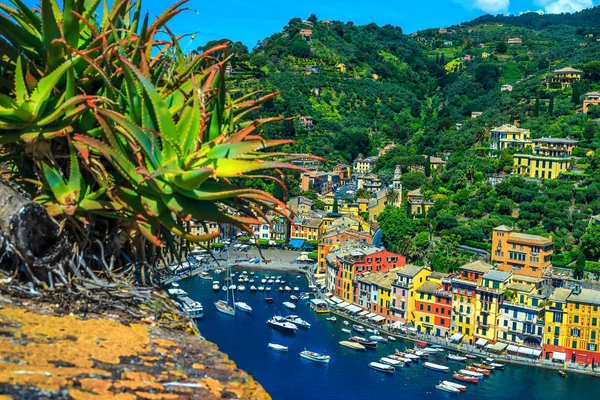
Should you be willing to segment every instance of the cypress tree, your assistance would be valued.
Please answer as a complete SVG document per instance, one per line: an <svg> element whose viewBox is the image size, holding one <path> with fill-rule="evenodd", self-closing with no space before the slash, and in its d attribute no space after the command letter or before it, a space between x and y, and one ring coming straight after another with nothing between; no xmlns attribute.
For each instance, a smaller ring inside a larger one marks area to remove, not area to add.
<svg viewBox="0 0 600 400"><path fill-rule="evenodd" d="M551 116L553 115L554 105L554 97L552 94L550 97L549 103L549 107L548 112L549 116Z"/></svg>
<svg viewBox="0 0 600 400"><path fill-rule="evenodd" d="M334 213L338 213L339 211L339 206L337 198L336 200L335 198L333 204L332 208L332 212Z"/></svg>
<svg viewBox="0 0 600 400"><path fill-rule="evenodd" d="M443 52L440 58L440 61L439 62L441 66L445 66L445 57Z"/></svg>
<svg viewBox="0 0 600 400"><path fill-rule="evenodd" d="M424 171L426 177L430 177L431 175L431 157L429 156L428 155L426 161Z"/></svg>
<svg viewBox="0 0 600 400"><path fill-rule="evenodd" d="M586 264L586 260L585 256L582 251L579 251L578 254L573 274L574 279L582 279L584 275L585 266Z"/></svg>
<svg viewBox="0 0 600 400"><path fill-rule="evenodd" d="M575 83L573 83L572 88L572 101L574 105L575 105L579 104L580 92L579 88L579 84Z"/></svg>
<svg viewBox="0 0 600 400"><path fill-rule="evenodd" d="M538 97L535 101L533 109L533 115L534 117L538 117L539 115L540 107L539 103L539 99Z"/></svg>

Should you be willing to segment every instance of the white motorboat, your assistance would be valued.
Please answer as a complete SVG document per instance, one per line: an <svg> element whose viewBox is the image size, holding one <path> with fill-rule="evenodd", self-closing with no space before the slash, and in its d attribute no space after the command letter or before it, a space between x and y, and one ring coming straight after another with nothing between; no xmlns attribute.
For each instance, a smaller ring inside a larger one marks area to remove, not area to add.
<svg viewBox="0 0 600 400"><path fill-rule="evenodd" d="M251 270L250 275L254 275L255 273L256 272L252 271Z"/></svg>
<svg viewBox="0 0 600 400"><path fill-rule="evenodd" d="M436 389L452 393L456 393L460 392L460 390L451 386L446 385L442 383L440 383L436 385L435 386Z"/></svg>
<svg viewBox="0 0 600 400"><path fill-rule="evenodd" d="M364 334L365 330L365 328L360 325L354 325L352 326L355 331L361 334Z"/></svg>
<svg viewBox="0 0 600 400"><path fill-rule="evenodd" d="M293 290L288 286L286 286L284 287L285 291L290 292Z"/></svg>
<svg viewBox="0 0 600 400"><path fill-rule="evenodd" d="M300 352L300 356L303 358L313 361L323 363L329 363L330 359L330 356L306 350Z"/></svg>
<svg viewBox="0 0 600 400"><path fill-rule="evenodd" d="M309 296L310 295L304 294L300 296L300 299L303 300L307 300L311 297Z"/></svg>
<svg viewBox="0 0 600 400"><path fill-rule="evenodd" d="M277 317L277 316L267 320L267 325L272 328L285 332L291 333L295 333L298 328L297 326L292 323L285 321L284 321L282 317Z"/></svg>
<svg viewBox="0 0 600 400"><path fill-rule="evenodd" d="M274 282L279 284L281 282L280 279L276 279Z"/></svg>
<svg viewBox="0 0 600 400"><path fill-rule="evenodd" d="M447 354L446 357L447 359L455 361L466 361L467 359L467 357L457 355L453 354Z"/></svg>
<svg viewBox="0 0 600 400"><path fill-rule="evenodd" d="M349 326L349 322L346 320L344 320L343 323L345 326Z"/></svg>
<svg viewBox="0 0 600 400"><path fill-rule="evenodd" d="M463 375L465 375L475 377L481 379L484 377L484 374L478 372L472 371L465 369L460 369L458 372Z"/></svg>
<svg viewBox="0 0 600 400"><path fill-rule="evenodd" d="M343 328L342 327L341 331L348 334L351 334L351 331L349 329Z"/></svg>
<svg viewBox="0 0 600 400"><path fill-rule="evenodd" d="M385 357L381 357L379 361L382 363L390 365L396 368L400 368L404 367L404 363L402 361L389 358Z"/></svg>
<svg viewBox="0 0 600 400"><path fill-rule="evenodd" d="M224 285L221 289L223 291L227 291L227 286Z"/></svg>
<svg viewBox="0 0 600 400"><path fill-rule="evenodd" d="M278 290L281 292L285 291L284 290L284 287L280 286L279 288L278 286Z"/></svg>
<svg viewBox="0 0 600 400"><path fill-rule="evenodd" d="M339 344L345 347L350 348L356 350L365 350L366 348L362 344L350 341L347 341L343 340L339 342Z"/></svg>
<svg viewBox="0 0 600 400"><path fill-rule="evenodd" d="M250 285L250 291L255 292L257 290L257 286L256 288L253 284L251 287Z"/></svg>
<svg viewBox="0 0 600 400"><path fill-rule="evenodd" d="M254 279L250 279L249 282L249 283L253 283L256 281Z"/></svg>
<svg viewBox="0 0 600 400"><path fill-rule="evenodd" d="M460 384L450 381L445 380L441 382L442 384L453 387L459 390L460 391L466 391L467 387L464 385Z"/></svg>
<svg viewBox="0 0 600 400"><path fill-rule="evenodd" d="M171 285L173 288L179 288L180 285L176 282L172 282Z"/></svg>
<svg viewBox="0 0 600 400"><path fill-rule="evenodd" d="M234 290L238 287L234 284L231 284L228 288L230 290Z"/></svg>
<svg viewBox="0 0 600 400"><path fill-rule="evenodd" d="M367 330L365 331L371 334L375 334L375 331L372 329L368 328L364 329Z"/></svg>
<svg viewBox="0 0 600 400"><path fill-rule="evenodd" d="M298 301L298 297L294 295L291 295L290 298L290 300L294 301Z"/></svg>
<svg viewBox="0 0 600 400"><path fill-rule="evenodd" d="M264 286L260 285L262 286L258 286L258 291L264 291L265 290Z"/></svg>
<svg viewBox="0 0 600 400"><path fill-rule="evenodd" d="M299 327L306 328L306 329L311 328L311 324L297 316L298 315L290 315L288 316L283 318L285 321L290 322L294 324Z"/></svg>
<svg viewBox="0 0 600 400"><path fill-rule="evenodd" d="M252 312L252 309L247 303L243 302L234 302L235 308L245 312L250 313Z"/></svg>
<svg viewBox="0 0 600 400"><path fill-rule="evenodd" d="M483 360L482 359L482 363L490 366L495 368L499 370L504 369L505 365L505 364L496 363L494 359L492 358L487 358Z"/></svg>
<svg viewBox="0 0 600 400"><path fill-rule="evenodd" d="M268 283L267 282L267 280L263 278L262 280L261 278L261 283L264 284Z"/></svg>
<svg viewBox="0 0 600 400"><path fill-rule="evenodd" d="M214 291L219 291L220 289L220 283L218 281L214 281L212 287Z"/></svg>
<svg viewBox="0 0 600 400"><path fill-rule="evenodd" d="M169 294L169 295L177 297L184 296L188 295L187 294L187 292L180 288L171 288L167 290Z"/></svg>
<svg viewBox="0 0 600 400"><path fill-rule="evenodd" d="M270 279L266 282L269 284L273 284L274 282L274 280L272 279Z"/></svg>
<svg viewBox="0 0 600 400"><path fill-rule="evenodd" d="M372 335L371 334L370 339L375 341L378 342L387 343L388 341L387 339L379 335Z"/></svg>
<svg viewBox="0 0 600 400"><path fill-rule="evenodd" d="M296 292L300 291L299 290L299 287L297 286L296 286L292 289Z"/></svg>
<svg viewBox="0 0 600 400"><path fill-rule="evenodd" d="M243 283L244 281L242 277L238 278L238 283Z"/></svg>
<svg viewBox="0 0 600 400"><path fill-rule="evenodd" d="M332 317L327 317L326 320L332 322L336 322L337 318L334 316L330 316Z"/></svg>
<svg viewBox="0 0 600 400"><path fill-rule="evenodd" d="M396 338L392 336L389 336L387 337L389 341L395 342L396 340Z"/></svg>
<svg viewBox="0 0 600 400"><path fill-rule="evenodd" d="M296 305L294 303L290 302L289 302L285 301L287 302L283 302L283 306L289 309L294 310L296 309Z"/></svg>
<svg viewBox="0 0 600 400"><path fill-rule="evenodd" d="M237 290L241 292L245 291L245 286L243 285L239 285L237 289L239 289Z"/></svg>
<svg viewBox="0 0 600 400"><path fill-rule="evenodd" d="M377 371L389 373L393 373L395 369L393 366L377 362L372 362L368 364L369 367Z"/></svg>
<svg viewBox="0 0 600 400"><path fill-rule="evenodd" d="M266 292L270 292L271 291L271 287L269 286L268 285L265 289Z"/></svg>
<svg viewBox="0 0 600 400"><path fill-rule="evenodd" d="M180 296L178 299L181 305L183 312L193 319L198 318L203 318L203 307L201 303L190 298L186 296Z"/></svg>
<svg viewBox="0 0 600 400"><path fill-rule="evenodd" d="M391 358L392 359L401 361L404 363L409 365L411 362L411 360L395 354L391 354L393 355L388 355L387 358Z"/></svg>
<svg viewBox="0 0 600 400"><path fill-rule="evenodd" d="M280 280L281 285L282 284L285 284L285 280Z"/></svg>
<svg viewBox="0 0 600 400"><path fill-rule="evenodd" d="M441 372L447 372L449 371L449 367L442 365L437 364L429 362L424 362L423 365L426 368Z"/></svg>
<svg viewBox="0 0 600 400"><path fill-rule="evenodd" d="M201 271L198 276L202 279L207 280L212 280L212 279L211 275L207 272L205 271Z"/></svg>
<svg viewBox="0 0 600 400"><path fill-rule="evenodd" d="M224 314L231 315L235 315L235 309L229 305L227 301L223 300L218 300L218 301L214 303L218 311Z"/></svg>

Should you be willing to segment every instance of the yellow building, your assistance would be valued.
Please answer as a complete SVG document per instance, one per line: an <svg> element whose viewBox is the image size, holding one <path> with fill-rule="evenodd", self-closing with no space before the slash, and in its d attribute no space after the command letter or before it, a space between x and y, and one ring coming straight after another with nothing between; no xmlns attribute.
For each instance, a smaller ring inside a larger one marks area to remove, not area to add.
<svg viewBox="0 0 600 400"><path fill-rule="evenodd" d="M596 91L594 92L590 92L586 93L586 97L583 102L583 105L582 110L584 114L587 114L590 106L600 106L600 92Z"/></svg>
<svg viewBox="0 0 600 400"><path fill-rule="evenodd" d="M324 210L329 213L333 212L333 208L335 201L335 194L331 192L328 192L324 194L319 198L324 202L325 205ZM339 210L339 203L338 205L338 212Z"/></svg>
<svg viewBox="0 0 600 400"><path fill-rule="evenodd" d="M518 153L514 155L513 172L523 176L534 178L547 179L555 179L559 177L560 173L568 171L571 164L571 153L573 148L577 147L578 141L570 139L554 138L541 138L532 140L533 148L531 153Z"/></svg>
<svg viewBox="0 0 600 400"><path fill-rule="evenodd" d="M490 151L513 149L520 150L531 145L532 141L531 138L530 131L510 124L506 124L490 130Z"/></svg>
<svg viewBox="0 0 600 400"><path fill-rule="evenodd" d="M431 274L431 270L419 266L407 265L397 272L398 280L392 284L392 312L391 319L397 321L410 322L414 322L416 317L414 312L416 307L416 290L427 281L427 277Z"/></svg>
<svg viewBox="0 0 600 400"><path fill-rule="evenodd" d="M410 212L414 217L418 216L427 215L429 209L434 206L434 202L427 200L425 200L420 188L408 192L407 199L410 205Z"/></svg>
<svg viewBox="0 0 600 400"><path fill-rule="evenodd" d="M338 63L336 66L336 68L339 72L344 73L348 70L347 69L346 65L342 63Z"/></svg>
<svg viewBox="0 0 600 400"><path fill-rule="evenodd" d="M211 245L215 243L219 242L220 236L219 238L221 232L219 224L215 222L208 222L202 223L197 221L192 223L190 230L193 235L198 235L213 234L216 236L208 242L201 243L204 245L210 244Z"/></svg>
<svg viewBox="0 0 600 400"><path fill-rule="evenodd" d="M600 291L593 290L575 287L567 299L566 306L567 316L561 328L565 330L564 334L564 345L566 356L566 361L588 364L600 362L599 336L600 328Z"/></svg>
<svg viewBox="0 0 600 400"><path fill-rule="evenodd" d="M336 218L332 220L328 227L330 229L336 229L348 228L357 231L370 233L370 224L363 220L360 216L350 215L344 215L341 217Z"/></svg>
<svg viewBox="0 0 600 400"><path fill-rule="evenodd" d="M460 267L459 275L452 278L452 319L450 333L463 335L463 341L470 344L475 344L474 338L476 318L477 288L479 282L483 275L490 271L492 267L491 265L481 261L474 261Z"/></svg>
<svg viewBox="0 0 600 400"><path fill-rule="evenodd" d="M486 59L490 57L491 54L487 52L483 52L481 56L482 56L482 58Z"/></svg>
<svg viewBox="0 0 600 400"><path fill-rule="evenodd" d="M552 359L559 362L566 360L566 354L565 350L567 329L566 324L568 320L567 309L567 300L571 293L571 289L560 288L556 288L549 298L545 306L545 314L544 319L545 323L545 327L543 339L544 347L544 355L546 359Z"/></svg>
<svg viewBox="0 0 600 400"><path fill-rule="evenodd" d="M370 173L375 166L377 158L372 156L373 157L362 158L358 158L354 161L353 166L353 173L358 175Z"/></svg>
<svg viewBox="0 0 600 400"><path fill-rule="evenodd" d="M564 89L565 87L569 87L572 83L580 81L583 73L583 71L569 67L554 70L553 77L549 79L547 83L547 87L555 86L559 86Z"/></svg>
<svg viewBox="0 0 600 400"><path fill-rule="evenodd" d="M358 305L372 312L383 316L387 319L390 315L392 300L391 291L392 293L392 283L397 280L397 273L398 269L391 269L386 272L374 272L364 274L358 281ZM380 322L385 320L380 320Z"/></svg>
<svg viewBox="0 0 600 400"><path fill-rule="evenodd" d="M502 225L493 229L492 240L492 261L499 263L498 269L505 271L513 271L515 274L541 278L543 274L551 265L551 259L553 252L553 243L551 239L537 235L532 235L514 232L513 228Z"/></svg>
<svg viewBox="0 0 600 400"><path fill-rule="evenodd" d="M476 340L476 344L483 345L482 341L495 343L498 334L500 311L499 307L501 298L505 292L508 285L512 284L512 272L506 272L495 270L491 270L483 275L477 287L476 306L476 324L474 336Z"/></svg>
<svg viewBox="0 0 600 400"><path fill-rule="evenodd" d="M387 203L387 197L388 189L384 188L372 194L374 195L369 199L368 207L369 219L371 221L376 221L377 216L384 210Z"/></svg>

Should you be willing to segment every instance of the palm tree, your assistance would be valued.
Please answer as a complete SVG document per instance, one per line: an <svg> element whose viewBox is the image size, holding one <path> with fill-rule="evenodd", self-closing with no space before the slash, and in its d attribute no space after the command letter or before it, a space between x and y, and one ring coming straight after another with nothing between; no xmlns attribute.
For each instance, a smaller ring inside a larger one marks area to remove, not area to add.
<svg viewBox="0 0 600 400"><path fill-rule="evenodd" d="M389 190L386 196L386 201L388 205L395 205L398 200L400 195L398 191L392 188L392 189Z"/></svg>

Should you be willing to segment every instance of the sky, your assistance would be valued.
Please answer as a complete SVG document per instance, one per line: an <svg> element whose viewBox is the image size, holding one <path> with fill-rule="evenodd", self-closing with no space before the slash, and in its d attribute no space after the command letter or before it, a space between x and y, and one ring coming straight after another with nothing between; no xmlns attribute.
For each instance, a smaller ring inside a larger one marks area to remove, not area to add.
<svg viewBox="0 0 600 400"><path fill-rule="evenodd" d="M600 4L600 0L414 0L305 0L299 1L269 0L191 0L185 6L193 10L182 12L168 25L177 34L195 33L194 39L187 37L182 40L182 46L188 50L194 49L211 40L226 38L235 41L241 41L251 49L262 39L282 30L291 18L298 17L306 20L312 12L321 20L327 19L346 22L351 21L360 26L374 22L380 25L390 24L401 27L406 34L428 28L444 27L473 19L484 14L518 14L529 11L551 13L574 12ZM154 17L171 4L174 0L142 0L143 7ZM25 0L28 5L39 4L39 0Z"/></svg>

